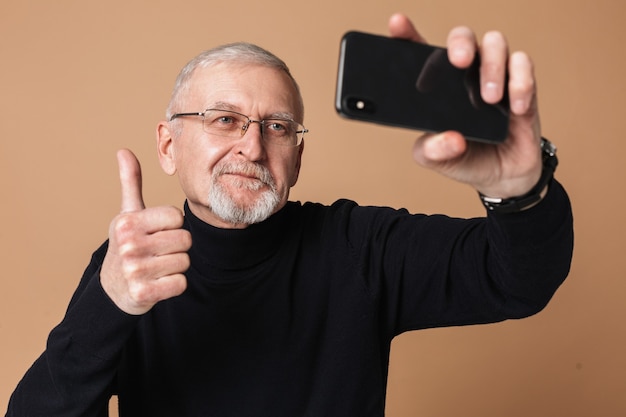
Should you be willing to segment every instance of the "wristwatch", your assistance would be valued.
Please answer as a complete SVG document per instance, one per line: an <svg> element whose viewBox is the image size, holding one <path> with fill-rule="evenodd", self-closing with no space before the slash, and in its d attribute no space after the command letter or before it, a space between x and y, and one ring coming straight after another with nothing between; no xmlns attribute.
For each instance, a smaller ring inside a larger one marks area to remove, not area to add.
<svg viewBox="0 0 626 417"><path fill-rule="evenodd" d="M558 163L558 159L556 155L556 147L548 140L542 137L541 142L541 146L543 167L541 176L537 184L527 193L519 197L505 198L507 199L488 197L479 192L479 197L486 208L490 211L498 213L512 213L521 211L541 200L541 194L545 187L551 182Z"/></svg>

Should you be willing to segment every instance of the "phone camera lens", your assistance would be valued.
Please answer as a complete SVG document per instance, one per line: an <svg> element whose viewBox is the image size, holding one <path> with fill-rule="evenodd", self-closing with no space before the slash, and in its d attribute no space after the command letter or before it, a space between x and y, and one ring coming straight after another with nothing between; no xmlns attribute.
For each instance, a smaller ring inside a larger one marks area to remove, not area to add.
<svg viewBox="0 0 626 417"><path fill-rule="evenodd" d="M373 102L369 100L363 98L357 97L351 97L347 99L347 108L351 110L360 113L374 114L375 110L375 106Z"/></svg>

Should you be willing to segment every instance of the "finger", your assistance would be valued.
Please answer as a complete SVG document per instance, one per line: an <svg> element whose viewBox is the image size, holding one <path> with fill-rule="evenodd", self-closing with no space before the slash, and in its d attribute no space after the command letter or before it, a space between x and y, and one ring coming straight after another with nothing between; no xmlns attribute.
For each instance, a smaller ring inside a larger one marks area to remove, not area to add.
<svg viewBox="0 0 626 417"><path fill-rule="evenodd" d="M168 276L185 273L189 269L190 265L190 261L189 256L185 251L184 253L180 253L165 255L158 258L158 259L162 259L161 264L162 267L158 276L158 280Z"/></svg>
<svg viewBox="0 0 626 417"><path fill-rule="evenodd" d="M172 230L178 230L183 226L184 220L184 216L181 210L178 208L170 206L161 206L157 207L151 207L144 209L141 213L137 213L127 216L119 216L128 222L132 222L137 224L131 225L143 231L147 234L153 234L161 231ZM126 219L126 217L130 217L132 219Z"/></svg>
<svg viewBox="0 0 626 417"><path fill-rule="evenodd" d="M122 197L121 202L121 212L123 213L139 211L145 208L142 195L142 183L141 168L139 162L134 154L130 150L122 149L117 154Z"/></svg>
<svg viewBox="0 0 626 417"><path fill-rule="evenodd" d="M157 303L166 299L177 296L183 293L187 286L187 281L184 273L175 273L175 274L163 276L157 279L146 282L139 281L130 283L128 290L128 296L123 310L130 314L140 315L145 313Z"/></svg>
<svg viewBox="0 0 626 417"><path fill-rule="evenodd" d="M504 93L506 76L508 53L508 49L506 40L500 32L492 31L485 34L481 47L481 62L480 73L481 95L485 102L493 104L499 102L502 98Z"/></svg>
<svg viewBox="0 0 626 417"><path fill-rule="evenodd" d="M155 301L160 301L168 299L182 294L186 290L187 286L187 280L185 274L179 273L181 274L175 274L162 277L155 281L155 285L157 290L155 294Z"/></svg>
<svg viewBox="0 0 626 417"><path fill-rule="evenodd" d="M181 211L174 207L154 207L131 213L121 213L111 223L109 231L109 238L121 256L128 257L157 256L168 253L184 252L191 247L191 237L188 231L182 228L184 217Z"/></svg>
<svg viewBox="0 0 626 417"><path fill-rule="evenodd" d="M134 263L127 265L127 276L131 285L136 285L136 290L141 288L141 286L149 286L154 282L159 280L164 277L183 273L187 271L190 265L189 255L185 252L159 256L155 256L138 260Z"/></svg>
<svg viewBox="0 0 626 417"><path fill-rule="evenodd" d="M426 43L425 38L421 36L415 28L411 21L405 15L398 13L391 15L388 24L389 32L391 37L412 40L412 41Z"/></svg>
<svg viewBox="0 0 626 417"><path fill-rule="evenodd" d="M536 101L536 86L533 63L528 55L522 52L516 52L511 55L509 65L509 92L511 112L516 115L524 115L534 110L532 107Z"/></svg>
<svg viewBox="0 0 626 417"><path fill-rule="evenodd" d="M192 240L189 231L182 229L177 229L173 230L166 230L152 235L152 244L150 248L150 255L155 256L162 256L171 254L186 253L191 247Z"/></svg>
<svg viewBox="0 0 626 417"><path fill-rule="evenodd" d="M422 166L433 169L439 170L449 162L461 156L467 148L467 144L464 138L460 133L452 131L449 131L437 134L426 134L417 139L413 148L413 156L416 162Z"/></svg>
<svg viewBox="0 0 626 417"><path fill-rule="evenodd" d="M469 67L475 58L476 48L476 38L474 32L469 28L464 26L460 26L450 30L447 40L448 58L453 65L460 68L465 68Z"/></svg>

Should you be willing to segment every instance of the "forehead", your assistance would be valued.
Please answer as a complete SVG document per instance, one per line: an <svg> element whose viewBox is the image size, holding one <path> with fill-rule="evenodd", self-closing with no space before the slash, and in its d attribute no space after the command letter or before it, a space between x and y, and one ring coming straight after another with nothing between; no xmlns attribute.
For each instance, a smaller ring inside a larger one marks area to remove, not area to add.
<svg viewBox="0 0 626 417"><path fill-rule="evenodd" d="M278 112L291 113L295 117L301 116L298 93L291 78L282 70L258 64L223 62L206 67L197 68L190 78L187 96L185 100L187 104L197 106L202 109L210 108L217 103L228 103L231 108L246 112L273 113Z"/></svg>

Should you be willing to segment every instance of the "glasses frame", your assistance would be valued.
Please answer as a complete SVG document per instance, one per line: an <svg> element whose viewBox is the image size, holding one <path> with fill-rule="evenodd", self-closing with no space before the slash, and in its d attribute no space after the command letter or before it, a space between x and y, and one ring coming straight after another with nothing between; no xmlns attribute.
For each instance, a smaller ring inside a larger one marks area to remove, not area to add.
<svg viewBox="0 0 626 417"><path fill-rule="evenodd" d="M292 119L276 117L258 120L253 119L247 115L239 112L225 109L213 108L209 108L202 112L186 112L173 114L169 119L170 122L181 117L203 117L203 129L205 125L205 116L207 112L215 111L232 113L243 117L247 120L241 128L241 137L243 137L247 131L251 123L259 123L262 138L265 139L264 132L265 123L274 120L295 123L303 129L295 130L297 141L296 145L287 145L271 142L266 142L274 145L296 147L302 144L305 134L310 131L301 124Z"/></svg>

